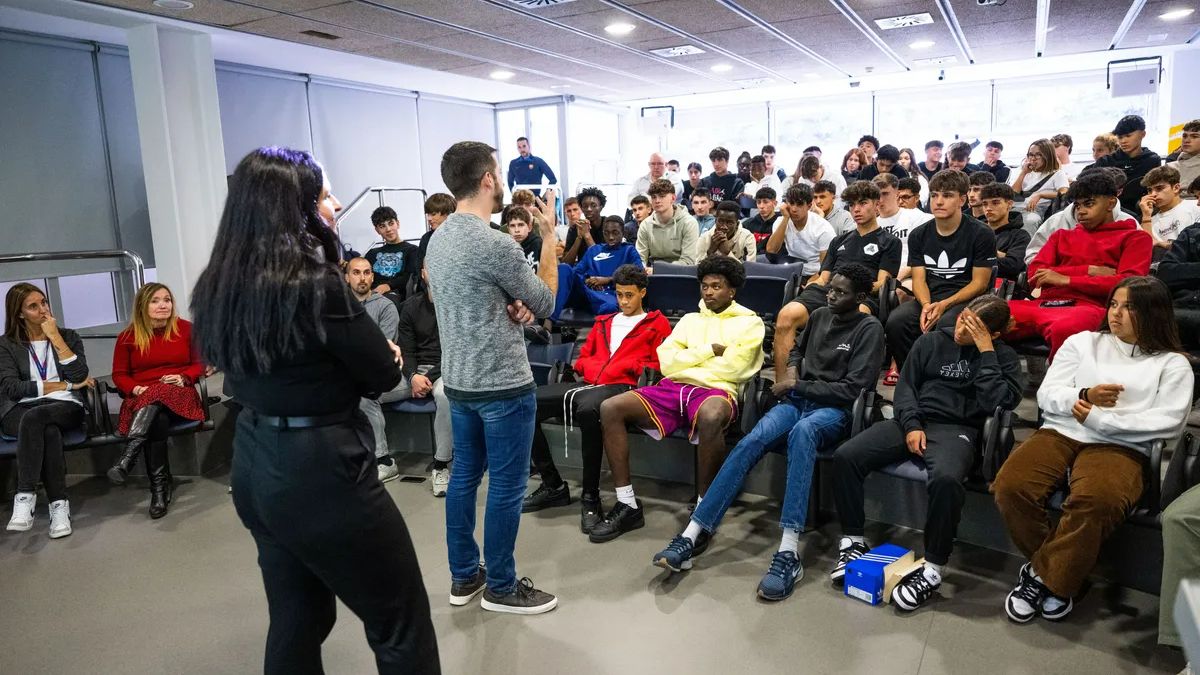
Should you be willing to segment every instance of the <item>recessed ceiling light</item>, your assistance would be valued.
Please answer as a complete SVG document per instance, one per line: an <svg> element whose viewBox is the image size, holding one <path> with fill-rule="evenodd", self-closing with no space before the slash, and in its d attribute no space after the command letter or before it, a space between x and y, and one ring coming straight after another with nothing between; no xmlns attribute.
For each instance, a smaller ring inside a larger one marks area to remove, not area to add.
<svg viewBox="0 0 1200 675"><path fill-rule="evenodd" d="M944 56L920 59L916 59L913 61L914 65L947 65L957 63L957 57L953 55Z"/></svg>
<svg viewBox="0 0 1200 675"><path fill-rule="evenodd" d="M188 10L194 7L194 3L187 0L154 0L153 5L161 9L172 10Z"/></svg>
<svg viewBox="0 0 1200 675"><path fill-rule="evenodd" d="M689 44L679 46L655 49L651 49L649 53L666 58L671 58L683 56L700 54L705 53L702 49Z"/></svg>
<svg viewBox="0 0 1200 675"><path fill-rule="evenodd" d="M1187 8L1185 9L1181 9L1169 11L1159 15L1160 20L1173 21L1181 19L1190 15L1195 11L1191 8Z"/></svg>
<svg viewBox="0 0 1200 675"><path fill-rule="evenodd" d="M551 85L550 88L553 89L565 89L570 87L570 85L564 84L559 84L555 85Z"/></svg>
<svg viewBox="0 0 1200 675"><path fill-rule="evenodd" d="M515 74L513 72L505 70L495 70L490 73L489 78L497 80L508 80L514 77Z"/></svg>
<svg viewBox="0 0 1200 675"><path fill-rule="evenodd" d="M757 78L748 78L735 80L736 83L748 86L761 86L774 83L776 81L772 78L766 77L761 77Z"/></svg>
<svg viewBox="0 0 1200 675"><path fill-rule="evenodd" d="M918 13L920 14L905 15L879 19L874 20L881 29L886 30L929 24L933 24L933 17L928 13Z"/></svg>
<svg viewBox="0 0 1200 675"><path fill-rule="evenodd" d="M934 46L935 42L931 40L918 40L909 44L910 49L919 50L926 49Z"/></svg>
<svg viewBox="0 0 1200 675"><path fill-rule="evenodd" d="M604 29L608 34L616 36L624 36L630 34L637 27L633 24L622 22L618 22L607 25Z"/></svg>
<svg viewBox="0 0 1200 675"><path fill-rule="evenodd" d="M721 63L711 66L710 69L711 71L717 73L729 72L733 69L732 65L725 63Z"/></svg>

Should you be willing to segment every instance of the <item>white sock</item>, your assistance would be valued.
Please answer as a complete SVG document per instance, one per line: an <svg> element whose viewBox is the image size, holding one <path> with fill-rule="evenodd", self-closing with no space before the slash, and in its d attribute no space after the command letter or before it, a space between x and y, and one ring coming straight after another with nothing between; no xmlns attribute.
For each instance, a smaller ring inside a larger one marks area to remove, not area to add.
<svg viewBox="0 0 1200 675"><path fill-rule="evenodd" d="M778 549L779 552L789 551L795 554L798 553L799 539L801 534L799 530L784 528L780 545Z"/></svg>
<svg viewBox="0 0 1200 675"><path fill-rule="evenodd" d="M704 496L698 496L697 499L697 507L702 503L703 497Z"/></svg>
<svg viewBox="0 0 1200 675"><path fill-rule="evenodd" d="M854 542L865 546L865 537L861 536L843 536L840 541L839 546L839 550L849 548Z"/></svg>
<svg viewBox="0 0 1200 675"><path fill-rule="evenodd" d="M926 580L931 584L936 586L941 583L944 570L944 566L926 562L925 564L923 573Z"/></svg>
<svg viewBox="0 0 1200 675"><path fill-rule="evenodd" d="M634 490L631 485L616 487L616 496L618 501L636 509L637 505Z"/></svg>
<svg viewBox="0 0 1200 675"><path fill-rule="evenodd" d="M695 544L699 535L703 530L702 526L694 520L690 520L687 526L683 532L682 536L691 540L693 544Z"/></svg>

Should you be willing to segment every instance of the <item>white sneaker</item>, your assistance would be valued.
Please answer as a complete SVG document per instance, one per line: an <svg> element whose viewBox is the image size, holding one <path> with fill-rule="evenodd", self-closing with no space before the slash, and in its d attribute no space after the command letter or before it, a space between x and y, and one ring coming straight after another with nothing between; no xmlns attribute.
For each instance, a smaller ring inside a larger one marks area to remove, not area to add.
<svg viewBox="0 0 1200 675"><path fill-rule="evenodd" d="M59 500L49 504L50 518L49 538L54 539L69 536L72 532L69 503L67 500Z"/></svg>
<svg viewBox="0 0 1200 675"><path fill-rule="evenodd" d="M434 497L445 497L450 479L451 470L447 467L442 469L433 469L431 475L432 492Z"/></svg>
<svg viewBox="0 0 1200 675"><path fill-rule="evenodd" d="M18 492L14 498L13 513L6 529L9 531L28 531L32 526L34 519L34 510L36 503L36 493L24 493Z"/></svg>
<svg viewBox="0 0 1200 675"><path fill-rule="evenodd" d="M381 483L385 483L399 478L400 474L398 466L394 461L391 465L378 465L378 478Z"/></svg>

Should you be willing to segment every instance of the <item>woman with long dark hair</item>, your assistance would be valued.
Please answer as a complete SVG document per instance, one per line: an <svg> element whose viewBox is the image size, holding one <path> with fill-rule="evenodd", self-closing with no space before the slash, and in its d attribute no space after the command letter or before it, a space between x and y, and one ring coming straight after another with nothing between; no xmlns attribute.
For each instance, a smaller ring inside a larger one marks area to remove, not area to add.
<svg viewBox="0 0 1200 675"><path fill-rule="evenodd" d="M1005 462L993 485L996 503L1015 544L1028 559L1005 605L1009 619L1023 624L1038 616L1057 621L1069 615L1075 597L1095 563L1104 540L1123 520L1142 495L1148 455L1153 441L1177 436L1184 424L1192 403L1193 375L1190 365L1181 353L1170 293L1164 283L1155 278L1142 276L1122 279L1110 294L1105 321L1098 331L1082 332L1067 338L1051 363L1036 397L1045 419L1043 426L1013 452ZM1070 486L1058 523L1052 528L1046 502L1064 481Z"/></svg>
<svg viewBox="0 0 1200 675"><path fill-rule="evenodd" d="M38 480L43 481L49 505L51 539L71 535L70 508L67 500L63 434L81 428L85 418L83 387L92 385L80 336L70 329L60 328L41 289L29 283L17 283L6 294L4 335L0 340L0 432L17 439L17 486L12 515L7 527L8 531L28 531L33 525Z"/></svg>
<svg viewBox="0 0 1200 675"><path fill-rule="evenodd" d="M166 285L151 282L142 286L136 294L130 325L118 335L113 355L112 381L123 397L119 416L118 433L129 438L125 448L107 475L113 484L123 485L142 448L146 447L146 469L150 482L151 498L149 514L153 520L165 516L174 494L167 454L167 437L172 422L178 420L204 420L203 406L194 385L205 371L191 338L192 324L177 316L172 293Z"/></svg>
<svg viewBox="0 0 1200 675"><path fill-rule="evenodd" d="M337 268L339 246L326 221L335 210L323 170L307 152L262 147L246 156L235 170L211 257L193 292L194 335L204 361L220 369L233 396L244 406L235 431L232 485L235 508L256 541L270 615L264 670L268 674L322 673L320 645L335 624L335 597L342 600L363 622L380 673L439 673L440 669L425 587L404 519L378 479L370 424L358 408L359 399L391 390L401 381L397 352L351 295Z"/></svg>

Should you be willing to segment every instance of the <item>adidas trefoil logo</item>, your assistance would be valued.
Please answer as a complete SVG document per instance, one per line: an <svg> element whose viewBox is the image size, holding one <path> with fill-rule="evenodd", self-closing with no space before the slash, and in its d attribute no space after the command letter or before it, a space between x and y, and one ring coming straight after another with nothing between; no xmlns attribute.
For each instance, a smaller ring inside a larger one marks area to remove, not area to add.
<svg viewBox="0 0 1200 675"><path fill-rule="evenodd" d="M967 258L962 258L951 264L948 257L947 253L944 249L935 260L927 255L923 256L928 270L935 274L944 278L949 278L960 275L966 269L967 263Z"/></svg>

